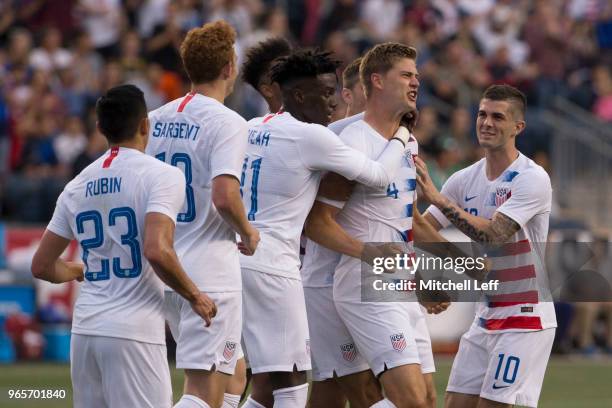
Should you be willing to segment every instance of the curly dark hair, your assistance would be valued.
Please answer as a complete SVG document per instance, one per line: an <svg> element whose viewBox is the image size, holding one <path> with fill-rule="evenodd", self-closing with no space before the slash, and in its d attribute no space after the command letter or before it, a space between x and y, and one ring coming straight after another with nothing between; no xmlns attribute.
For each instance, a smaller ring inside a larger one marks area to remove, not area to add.
<svg viewBox="0 0 612 408"><path fill-rule="evenodd" d="M243 81L249 84L255 89L259 89L262 79L270 68L270 66L275 59L289 55L291 52L291 46L288 41L280 37L273 37L259 43L249 49L246 53L245 60L242 66L242 77Z"/></svg>
<svg viewBox="0 0 612 408"><path fill-rule="evenodd" d="M272 68L272 80L278 83L282 89L297 80L307 78L316 78L319 74L334 73L335 75L337 69L340 65L340 61L332 58L332 53L318 50L296 50L286 57L279 59L279 63Z"/></svg>

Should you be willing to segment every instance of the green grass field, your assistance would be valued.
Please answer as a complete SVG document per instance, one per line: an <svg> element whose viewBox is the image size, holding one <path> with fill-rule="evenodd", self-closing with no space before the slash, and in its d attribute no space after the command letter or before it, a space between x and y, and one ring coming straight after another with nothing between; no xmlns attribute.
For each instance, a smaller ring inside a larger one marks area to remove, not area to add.
<svg viewBox="0 0 612 408"><path fill-rule="evenodd" d="M608 359L553 358L549 364L539 405L544 408L607 408L612 407L612 360ZM45 408L70 407L72 394L69 375L69 367L65 365L41 364L22 364L18 365L0 365L0 408L21 408L38 407ZM67 397L63 400L21 400L9 399L9 389L65 389ZM452 360L445 357L437 358L436 384L441 402ZM172 370L175 399L179 396L182 385L182 373Z"/></svg>

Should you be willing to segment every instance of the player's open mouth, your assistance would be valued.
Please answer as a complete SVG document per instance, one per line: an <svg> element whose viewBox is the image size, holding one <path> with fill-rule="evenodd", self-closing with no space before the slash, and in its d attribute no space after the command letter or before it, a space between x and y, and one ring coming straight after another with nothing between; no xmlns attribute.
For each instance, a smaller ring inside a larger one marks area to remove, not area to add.
<svg viewBox="0 0 612 408"><path fill-rule="evenodd" d="M409 93L408 91L408 96L410 100L416 101L417 97L417 92L415 91L410 91Z"/></svg>

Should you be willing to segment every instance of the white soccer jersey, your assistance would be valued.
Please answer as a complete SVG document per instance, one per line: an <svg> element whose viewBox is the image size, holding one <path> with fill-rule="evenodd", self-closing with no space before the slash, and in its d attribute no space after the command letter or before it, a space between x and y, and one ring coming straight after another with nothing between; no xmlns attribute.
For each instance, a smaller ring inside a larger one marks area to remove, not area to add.
<svg viewBox="0 0 612 408"><path fill-rule="evenodd" d="M305 251L302 267L300 271L302 278L302 283L304 287L327 287L333 285L333 273L341 257L341 254L324 247L306 238ZM328 125L328 128L338 136L346 127L355 122L364 118L364 112L336 121Z"/></svg>
<svg viewBox="0 0 612 408"><path fill-rule="evenodd" d="M299 279L299 238L306 217L315 199L321 177L322 171L332 171L365 184L383 186L387 184L397 170L399 158L404 150L400 142L387 143L377 162L370 160L361 153L347 146L333 133L321 125L304 123L294 118L286 111L250 121L247 152L243 165L243 175L241 179L243 199L249 219L260 232L261 240L254 257L241 257L241 267L273 274Z"/></svg>
<svg viewBox="0 0 612 408"><path fill-rule="evenodd" d="M384 188L373 188L362 185L356 185L352 194L337 217L338 222L348 234L364 242L405 242L411 247L413 239L412 228L412 218L413 206L416 196L416 169L413 158L418 154L418 144L412 135L409 143L406 147L402 158L397 161L401 163L400 169L389 185ZM361 299L361 260L343 254L335 271L334 282L334 298L343 301ZM370 157L377 157L388 141L364 121L359 121L345 128L340 137L343 141Z"/></svg>
<svg viewBox="0 0 612 408"><path fill-rule="evenodd" d="M224 292L241 290L240 267L235 232L221 217L212 202L212 180L219 175L235 176L239 181L246 144L246 121L239 115L216 100L200 94L190 93L184 97L173 101L149 113L151 128L146 153L182 169L186 179L186 200L182 211L178 216L175 243L178 256L187 273L200 290L210 292Z"/></svg>
<svg viewBox="0 0 612 408"><path fill-rule="evenodd" d="M336 134L340 135L345 128L355 122L363 119L365 115L365 111L357 114L341 119L329 124L328 128Z"/></svg>
<svg viewBox="0 0 612 408"><path fill-rule="evenodd" d="M74 309L72 332L77 334L123 338L144 342L165 345L164 318L163 314L164 286L143 254L144 246L143 238L146 213L157 212L167 215L174 221L185 199L185 178L179 170L156 160L134 149L114 147L89 166L67 185L58 200L53 217L48 226L49 230L68 239L75 239L80 243L85 266L85 280L81 287Z"/></svg>
<svg viewBox="0 0 612 408"><path fill-rule="evenodd" d="M476 163L452 175L446 182L440 192L471 214L490 219L495 212L503 213L518 223L521 228L508 242L497 251L487 255L492 262L492 270L488 279L500 279L500 286L496 292L487 296L487 301L479 303L476 313L476 324L490 332L540 330L557 326L553 304L547 291L548 281L544 266L544 248L547 238L552 195L551 183L548 175L544 169L522 154L495 180L489 181L486 175L486 159L482 159ZM431 206L428 210L444 227L451 225L438 208Z"/></svg>

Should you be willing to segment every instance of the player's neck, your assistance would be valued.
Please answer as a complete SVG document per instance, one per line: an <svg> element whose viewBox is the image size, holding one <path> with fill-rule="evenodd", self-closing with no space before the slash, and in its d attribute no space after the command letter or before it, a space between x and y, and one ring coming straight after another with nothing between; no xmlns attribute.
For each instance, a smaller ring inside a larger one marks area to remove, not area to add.
<svg viewBox="0 0 612 408"><path fill-rule="evenodd" d="M515 146L511 146L500 149L485 149L486 169L486 175L489 180L494 180L500 176L518 157L519 153Z"/></svg>
<svg viewBox="0 0 612 408"><path fill-rule="evenodd" d="M145 139L137 138L132 138L132 139L125 141L124 141L120 143L110 144L110 148L114 147L135 149L143 153L145 152L146 144L147 143L143 140Z"/></svg>
<svg viewBox="0 0 612 408"><path fill-rule="evenodd" d="M370 100L366 105L364 120L367 123L382 136L389 140L391 139L397 130L402 116L402 112L395 112L385 109L384 105L374 100Z"/></svg>
<svg viewBox="0 0 612 408"><path fill-rule="evenodd" d="M352 108L354 107L348 106L345 115L345 117L349 117L353 116L362 112L364 110L356 110Z"/></svg>
<svg viewBox="0 0 612 408"><path fill-rule="evenodd" d="M221 81L215 81L206 83L198 84L192 84L191 92L198 93L216 100L223 104L226 97L226 86L225 82Z"/></svg>

